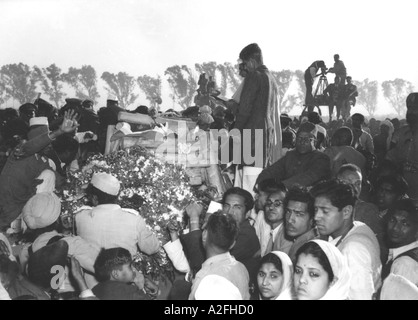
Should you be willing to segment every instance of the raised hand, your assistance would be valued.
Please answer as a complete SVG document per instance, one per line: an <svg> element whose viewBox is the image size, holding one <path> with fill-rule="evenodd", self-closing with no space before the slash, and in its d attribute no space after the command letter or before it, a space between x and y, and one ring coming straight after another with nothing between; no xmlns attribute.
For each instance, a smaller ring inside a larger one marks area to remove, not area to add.
<svg viewBox="0 0 418 320"><path fill-rule="evenodd" d="M77 121L78 114L73 110L66 110L64 114L64 118L62 123L59 129L64 133L70 133L75 131L79 125L78 120Z"/></svg>

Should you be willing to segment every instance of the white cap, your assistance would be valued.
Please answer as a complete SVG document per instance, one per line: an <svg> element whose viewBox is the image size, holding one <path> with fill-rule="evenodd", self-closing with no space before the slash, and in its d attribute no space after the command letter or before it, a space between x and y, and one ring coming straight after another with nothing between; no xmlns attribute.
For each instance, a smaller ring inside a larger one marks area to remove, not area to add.
<svg viewBox="0 0 418 320"><path fill-rule="evenodd" d="M29 124L30 126L39 125L44 125L48 126L49 125L47 117L34 117L29 120Z"/></svg>
<svg viewBox="0 0 418 320"><path fill-rule="evenodd" d="M225 278L221 276L217 275L206 275L201 281L195 293L195 299L198 300L243 300L242 296L239 290L232 282Z"/></svg>
<svg viewBox="0 0 418 320"><path fill-rule="evenodd" d="M117 97L113 94L109 94L107 100L118 101Z"/></svg>
<svg viewBox="0 0 418 320"><path fill-rule="evenodd" d="M98 189L108 194L116 196L119 192L120 188L120 183L117 178L110 174L100 172L102 173L94 173L92 178L91 180L91 184Z"/></svg>
<svg viewBox="0 0 418 320"><path fill-rule="evenodd" d="M50 225L55 222L58 218L61 212L61 203L59 197L52 192L42 192L37 194L36 194L28 200L22 211L23 220L27 225L30 229L37 229L46 227Z"/></svg>

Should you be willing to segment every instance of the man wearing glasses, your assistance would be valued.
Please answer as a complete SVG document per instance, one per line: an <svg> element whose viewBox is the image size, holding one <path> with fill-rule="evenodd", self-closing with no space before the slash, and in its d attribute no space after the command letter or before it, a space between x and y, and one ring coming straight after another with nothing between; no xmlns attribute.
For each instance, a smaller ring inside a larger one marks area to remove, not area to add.
<svg viewBox="0 0 418 320"><path fill-rule="evenodd" d="M257 178L256 185L262 181L268 179L273 178L278 182L282 182L288 188L296 184L303 186L311 186L315 183L321 180L328 179L331 175L331 166L329 157L315 148L317 132L317 127L312 122L305 122L299 127L296 138L296 148L287 152L285 156L270 166L264 169Z"/></svg>

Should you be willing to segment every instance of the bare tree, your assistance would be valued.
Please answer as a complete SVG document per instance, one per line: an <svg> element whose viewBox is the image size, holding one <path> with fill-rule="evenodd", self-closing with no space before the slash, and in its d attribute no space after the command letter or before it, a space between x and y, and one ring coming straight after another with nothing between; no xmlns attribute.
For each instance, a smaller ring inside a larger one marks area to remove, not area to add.
<svg viewBox="0 0 418 320"><path fill-rule="evenodd" d="M378 86L378 81L369 81L369 79L366 79L360 82L358 81L352 81L357 87L358 95L357 99L357 103L363 106L369 113L372 117L375 114L377 106Z"/></svg>
<svg viewBox="0 0 418 320"><path fill-rule="evenodd" d="M209 62L205 62L201 64L197 63L195 63L195 68L198 73L205 73L209 76L213 76L214 80L216 76L216 74L215 74L218 67L217 63L213 61Z"/></svg>
<svg viewBox="0 0 418 320"><path fill-rule="evenodd" d="M145 94L146 98L150 103L152 108L157 108L157 104L160 104L162 100L161 99L161 80L160 76L156 76L158 77L156 78L146 75L145 75L137 77L137 82L140 88Z"/></svg>
<svg viewBox="0 0 418 320"><path fill-rule="evenodd" d="M278 97L280 110L282 113L282 105L284 108L284 98L289 87L291 83L293 74L292 71L288 70L283 70L281 71L273 71L271 72L276 81L276 82L278 86Z"/></svg>
<svg viewBox="0 0 418 320"><path fill-rule="evenodd" d="M48 67L41 69L34 65L34 70L41 84L42 89L50 98L54 102L56 107L60 108L62 100L66 95L63 91L63 78L61 73L61 69L54 64L53 64Z"/></svg>
<svg viewBox="0 0 418 320"><path fill-rule="evenodd" d="M228 87L228 78L227 63L225 62L224 64L220 64L216 67L219 71L221 76L219 88L221 95L226 95L226 94Z"/></svg>
<svg viewBox="0 0 418 320"><path fill-rule="evenodd" d="M67 73L62 75L64 81L68 83L71 87L75 88L76 96L81 99L85 99L88 98L92 100L96 103L100 96L98 92L97 85L97 77L95 69L89 65L84 65L80 68L70 67Z"/></svg>
<svg viewBox="0 0 418 320"><path fill-rule="evenodd" d="M194 95L197 88L197 82L194 77L191 69L185 65L180 66L176 65L166 69L164 74L169 77L167 80L172 90L173 103L175 101L184 109L190 107Z"/></svg>
<svg viewBox="0 0 418 320"><path fill-rule="evenodd" d="M238 65L233 65L230 63L226 62L224 64L227 75L228 81L230 85L232 92L236 92L236 91L243 80L244 79L240 77L238 71Z"/></svg>
<svg viewBox="0 0 418 320"><path fill-rule="evenodd" d="M294 73L294 78L295 78L298 85L297 98L297 100L299 103L304 102L306 94L306 88L304 76L304 72L301 70L296 70Z"/></svg>
<svg viewBox="0 0 418 320"><path fill-rule="evenodd" d="M120 72L117 74L113 74L108 72L104 72L101 77L105 81L107 85L105 88L108 92L115 95L118 99L119 103L122 108L126 108L130 105L134 103L138 96L139 95L134 93L136 82L135 77L131 76L125 72Z"/></svg>
<svg viewBox="0 0 418 320"><path fill-rule="evenodd" d="M2 104L6 102L10 97L10 95L6 93L6 89L5 85L1 80L0 82L0 104ZM1 73L0 76L1 78Z"/></svg>
<svg viewBox="0 0 418 320"><path fill-rule="evenodd" d="M22 63L17 64L10 64L2 66L0 70L0 78L6 95L11 97L17 100L21 104L28 102L33 102L36 97L36 84L38 80L36 73L34 73L33 69L27 65Z"/></svg>
<svg viewBox="0 0 418 320"><path fill-rule="evenodd" d="M395 110L399 116L404 116L406 109L406 98L409 93L413 92L413 88L412 83L403 79L396 78L395 80L384 81L382 84L383 92L384 96L389 102Z"/></svg>

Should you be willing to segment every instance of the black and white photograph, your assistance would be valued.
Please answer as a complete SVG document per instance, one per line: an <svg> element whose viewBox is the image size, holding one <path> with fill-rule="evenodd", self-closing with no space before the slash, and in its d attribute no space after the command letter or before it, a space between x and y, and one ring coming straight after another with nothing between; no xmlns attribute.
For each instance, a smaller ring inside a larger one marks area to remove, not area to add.
<svg viewBox="0 0 418 320"><path fill-rule="evenodd" d="M262 300L418 300L418 117L417 0L211 0L0 0L0 300L155 300L154 316L209 317L217 315L257 317L267 310Z"/></svg>

